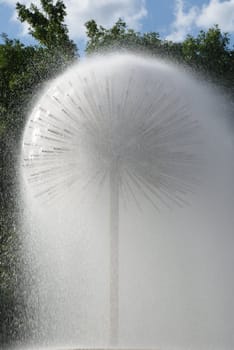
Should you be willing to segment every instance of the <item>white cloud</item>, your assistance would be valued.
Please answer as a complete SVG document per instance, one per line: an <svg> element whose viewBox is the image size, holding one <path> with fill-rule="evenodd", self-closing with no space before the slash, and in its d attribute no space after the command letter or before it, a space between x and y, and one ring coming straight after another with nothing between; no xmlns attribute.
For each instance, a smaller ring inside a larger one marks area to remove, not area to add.
<svg viewBox="0 0 234 350"><path fill-rule="evenodd" d="M141 19L147 15L147 13L144 0L67 0L67 10L68 14L67 21L70 30L71 36L76 37L84 37L85 35L84 23L89 20L92 19L96 20L97 23L102 25L106 27L109 27L120 18L124 18L130 27L137 29L141 28L140 27L140 23Z"/></svg>
<svg viewBox="0 0 234 350"><path fill-rule="evenodd" d="M198 18L197 17L196 25L199 27L209 28L211 26L215 24L218 24L223 31L225 31L234 32L234 0L225 1L215 0L211 0L209 4L203 6L200 14Z"/></svg>
<svg viewBox="0 0 234 350"><path fill-rule="evenodd" d="M219 0L210 0L209 3L203 5L203 7L191 6L186 13L184 6L184 0L175 0L175 19L171 26L171 32L166 38L167 40L178 41L182 41L185 37L192 29L196 28L203 29L207 29L211 27L215 24L218 24L222 31L234 32L234 0L227 0L223 1Z"/></svg>
<svg viewBox="0 0 234 350"><path fill-rule="evenodd" d="M174 15L175 13L175 20L172 25L172 32L165 38L168 40L175 41L179 41L183 40L185 36L191 29L196 19L198 12L198 8L194 6L190 8L187 14L184 10L184 4L183 0L176 0Z"/></svg>
<svg viewBox="0 0 234 350"><path fill-rule="evenodd" d="M99 24L108 27L112 26L120 17L124 19L131 28L138 29L140 28L142 19L147 16L145 0L64 0L67 9L67 15L66 22L68 26L70 34L73 39L85 39L85 30L84 23L93 18ZM32 2L38 5L40 0L22 0L19 2L29 6ZM0 3L4 3L13 6L16 4L17 0L0 0ZM25 27L23 26L22 34L25 34ZM15 12L12 19L16 19L16 14Z"/></svg>

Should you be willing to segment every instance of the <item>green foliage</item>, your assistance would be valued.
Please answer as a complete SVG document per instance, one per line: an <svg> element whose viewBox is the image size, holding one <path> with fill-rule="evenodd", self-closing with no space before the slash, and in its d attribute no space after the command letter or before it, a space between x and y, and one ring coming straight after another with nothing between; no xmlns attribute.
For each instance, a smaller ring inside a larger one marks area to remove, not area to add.
<svg viewBox="0 0 234 350"><path fill-rule="evenodd" d="M4 133L11 132L12 136L20 138L21 132L20 132L25 119L25 114L29 103L38 88L46 81L65 68L69 64L70 60L63 56L57 50L56 52L46 48L30 46L25 46L17 40L9 40L7 36L4 35L5 42L0 45L0 130L2 137Z"/></svg>
<svg viewBox="0 0 234 350"><path fill-rule="evenodd" d="M97 26L96 22L93 20L88 21L85 25L87 30L87 35L89 39L86 49L86 53L91 53L99 51L104 51L110 49L125 48L130 49L137 46L139 41L139 34L132 30L127 28L126 23L119 19L112 28L106 29L102 26Z"/></svg>
<svg viewBox="0 0 234 350"><path fill-rule="evenodd" d="M32 36L42 45L47 48L51 50L58 50L69 57L73 58L76 54L77 48L73 41L69 39L67 26L63 23L66 15L66 8L63 1L58 0L54 5L52 0L41 0L41 4L42 10L38 9L39 8L32 3L29 9L26 6L19 3L16 4L16 8L18 12L18 16L21 22L27 22L29 25L29 31Z"/></svg>
<svg viewBox="0 0 234 350"><path fill-rule="evenodd" d="M28 77L27 68L30 64L30 62L33 57L35 51L33 47L26 47L21 43L17 40L11 40L5 35L3 35L4 43L0 45L0 120L1 128L2 132L9 128L9 119L11 112L13 103L14 105L18 98L23 92L25 87L28 83Z"/></svg>
<svg viewBox="0 0 234 350"><path fill-rule="evenodd" d="M19 277L22 272L22 260L23 255L19 253L21 250L17 234L15 229L9 230L9 225L4 225L2 221L0 224L0 296L1 303L0 314L0 344L5 344L9 342L9 340L13 341L23 337L26 332L26 322L22 319L26 319L25 314L25 306L24 289L22 285L23 279Z"/></svg>
<svg viewBox="0 0 234 350"><path fill-rule="evenodd" d="M221 33L221 32L217 25L212 28L210 28L207 32L201 31L196 38L189 35L183 43L182 52L184 61L190 65L198 68L211 74L215 77L224 81L229 82L233 84L234 72L234 52L229 48L230 40L228 33Z"/></svg>
<svg viewBox="0 0 234 350"><path fill-rule="evenodd" d="M85 24L87 31L88 40L87 44L86 51L89 54L96 52L111 50L129 50L147 53L153 55L157 55L176 58L181 55L182 48L181 44L169 42L161 40L158 32L140 33L128 28L125 22L120 18L111 29L107 29L101 26L98 26L94 20L89 21Z"/></svg>
<svg viewBox="0 0 234 350"><path fill-rule="evenodd" d="M176 43L160 39L159 33L153 32L141 34L127 27L126 23L119 19L112 28L108 29L97 25L94 20L87 22L86 25L88 40L86 50L87 54L113 49L122 50L126 49L136 51L142 51L151 55L156 55L165 58L170 58L200 71L208 77L209 75L216 83L220 83L229 88L233 88L234 74L234 60L233 62L234 52L229 47L230 39L228 34L221 32L217 25L207 31L200 31L197 37L189 35L184 42Z"/></svg>
<svg viewBox="0 0 234 350"><path fill-rule="evenodd" d="M50 1L41 0L42 12L33 5L28 9L23 5L17 4L18 13L22 22L27 22L30 26L30 32L38 42L39 46L26 46L18 40L10 40L6 34L2 34L3 42L0 46L0 169L1 176L0 181L0 300L1 304L0 313L0 345L20 340L30 332L30 319L28 324L25 308L25 304L27 297L27 292L24 287L24 280L22 273L24 264L19 233L18 217L20 208L17 204L17 182L18 150L25 120L32 103L34 96L41 88L46 81L59 73L78 57L76 45L69 39L67 27L63 24L66 13L64 4L58 0L55 5Z"/></svg>

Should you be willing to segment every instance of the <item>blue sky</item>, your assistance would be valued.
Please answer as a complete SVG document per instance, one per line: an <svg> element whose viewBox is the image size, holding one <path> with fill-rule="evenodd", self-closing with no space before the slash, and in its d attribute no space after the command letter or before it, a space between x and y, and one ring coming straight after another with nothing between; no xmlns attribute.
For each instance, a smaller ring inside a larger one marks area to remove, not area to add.
<svg viewBox="0 0 234 350"><path fill-rule="evenodd" d="M228 31L231 35L231 42L234 43L234 0L63 0L67 7L67 24L70 32L70 36L77 42L82 51L86 41L85 30L83 24L89 19L94 18L100 24L109 27L120 17L124 18L130 27L143 32L152 31L160 32L160 37L175 41L182 41L187 33L196 35L201 28L205 30L217 23L223 31ZM27 44L33 41L27 33L28 28L17 21L15 10L16 0L0 0L0 32L6 32L12 38L19 38ZM32 1L38 5L39 0L21 0L20 2L29 5Z"/></svg>

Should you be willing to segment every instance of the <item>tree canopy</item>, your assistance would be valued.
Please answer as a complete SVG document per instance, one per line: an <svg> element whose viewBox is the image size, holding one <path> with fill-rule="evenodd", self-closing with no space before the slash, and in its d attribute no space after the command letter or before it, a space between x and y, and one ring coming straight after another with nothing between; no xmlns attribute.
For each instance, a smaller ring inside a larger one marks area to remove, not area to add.
<svg viewBox="0 0 234 350"><path fill-rule="evenodd" d="M16 7L18 14L19 21L28 23L29 27L29 33L42 45L47 48L51 50L59 50L62 54L67 56L73 58L77 51L77 48L75 44L69 37L68 33L68 29L64 22L66 14L66 8L62 0L58 0L54 5L53 0L41 0L41 5L42 9L38 9L38 7L33 4L28 8L24 5L17 2Z"/></svg>
<svg viewBox="0 0 234 350"><path fill-rule="evenodd" d="M234 74L234 51L230 49L229 45L230 43L230 35L227 33L222 33L217 24L206 32L201 30L196 39L189 34L182 45L182 51L183 57L185 62L190 65L204 70L210 73L223 81L225 80L231 84L233 84Z"/></svg>
<svg viewBox="0 0 234 350"><path fill-rule="evenodd" d="M29 335L31 321L27 322L27 316L25 312L25 304L27 297L27 292L24 287L24 280L22 276L22 266L24 266L24 256L21 251L21 242L19 232L18 218L21 210L20 206L17 202L17 169L19 144L28 111L35 94L46 81L60 72L78 57L76 44L69 38L67 26L63 23L66 15L65 6L62 1L57 1L54 5L52 0L41 0L41 11L35 5L31 5L29 9L24 5L17 3L17 9L20 21L28 23L30 33L36 40L36 45L27 46L18 40L10 39L6 34L2 34L2 42L0 46L0 170L1 174L0 181L0 298L1 302L0 319L0 345L22 338L22 334Z"/></svg>
<svg viewBox="0 0 234 350"><path fill-rule="evenodd" d="M110 50L130 50L143 52L154 56L158 56L164 58L168 58L187 65L212 77L216 82L220 82L230 88L233 84L234 76L234 52L230 47L230 35L227 33L222 33L219 27L215 25L206 32L201 30L196 37L188 35L184 41L178 43L161 39L158 32L140 33L128 28L126 23L120 18L112 27L108 29L98 25L93 19L85 23L86 27L88 39L86 50L87 54L99 52L104 52Z"/></svg>

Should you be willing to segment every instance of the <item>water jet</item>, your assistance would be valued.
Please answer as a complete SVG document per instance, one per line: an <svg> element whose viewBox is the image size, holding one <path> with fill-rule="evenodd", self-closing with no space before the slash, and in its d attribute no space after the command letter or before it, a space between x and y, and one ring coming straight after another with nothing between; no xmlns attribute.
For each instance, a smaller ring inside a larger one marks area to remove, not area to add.
<svg viewBox="0 0 234 350"><path fill-rule="evenodd" d="M189 289L190 272L181 265L180 254L190 262L188 251L194 255L190 268L194 275L191 283L195 286L199 281L197 266L206 260L206 253L200 255L193 247L199 246L197 238L186 232L190 221L209 238L204 246L208 247L212 235L209 221L201 215L211 209L212 198L228 191L219 183L223 173L216 172L217 178L211 181L211 175L221 164L231 153L231 137L223 124L218 122L219 107L211 91L181 69L165 62L126 54L116 55L96 57L74 66L47 86L30 114L25 130L22 143L22 182L25 204L28 210L30 238L27 243L28 255L33 250L37 286L33 293L31 309L37 314L36 328L40 342L70 346L120 347L129 346L157 346L164 348L177 345L182 348L195 343L198 334L200 348L212 341L211 332L206 335L199 325L194 328L194 321L199 320L203 326L207 318L201 315L196 317L192 315L196 308L210 310L214 304L200 298L199 307L195 299L196 293ZM208 294L217 283L215 279L207 283L205 279L213 269L210 265L201 279L202 284ZM220 203L225 204L227 211L221 221L228 215L227 234L230 240L230 198L227 193ZM214 145L213 136L217 129L220 135ZM182 253L179 245L183 242L186 246L186 251ZM228 179L231 173L230 164L225 172ZM222 304L224 299L217 296L214 300ZM141 307L145 317L139 321ZM227 333L222 328L220 340ZM122 325L129 325L126 334ZM149 296L150 284L154 294ZM166 266L160 268L160 259ZM186 330L186 336L182 334L181 329ZM141 235L142 231L145 236L145 243ZM148 310L150 305L155 315ZM222 134L226 139L226 144L222 140ZM190 308L186 300L192 301ZM173 237L176 231L178 241ZM226 269L226 261L221 267ZM148 295L149 303L144 298ZM146 282L144 290L142 281ZM156 252L151 251L154 245ZM138 273L142 279L140 283Z"/></svg>

